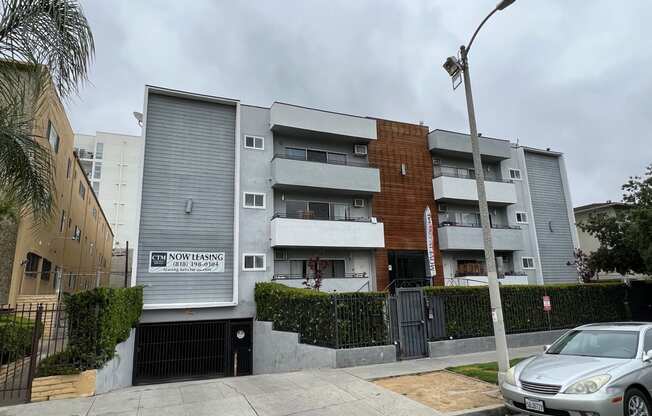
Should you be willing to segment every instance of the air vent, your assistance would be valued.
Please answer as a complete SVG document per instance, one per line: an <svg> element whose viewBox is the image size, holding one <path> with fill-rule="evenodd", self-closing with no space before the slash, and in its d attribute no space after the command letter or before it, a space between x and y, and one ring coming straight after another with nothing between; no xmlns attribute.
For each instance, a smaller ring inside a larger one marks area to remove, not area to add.
<svg viewBox="0 0 652 416"><path fill-rule="evenodd" d="M365 200L361 198L357 198L353 200L353 206L356 208L361 208L365 207Z"/></svg>

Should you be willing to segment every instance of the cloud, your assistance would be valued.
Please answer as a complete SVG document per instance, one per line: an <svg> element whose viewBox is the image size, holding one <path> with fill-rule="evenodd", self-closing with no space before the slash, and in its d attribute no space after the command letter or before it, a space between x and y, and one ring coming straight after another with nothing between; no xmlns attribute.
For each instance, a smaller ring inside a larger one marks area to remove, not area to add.
<svg viewBox="0 0 652 416"><path fill-rule="evenodd" d="M462 2L422 0L296 1L128 1L105 2L87 1L83 4L96 38L97 54L89 85L68 106L74 129L79 132L110 131L141 134L131 113L142 110L145 83L240 99L245 103L268 106L276 100L357 114L414 122L423 121L431 127L468 131L464 98L461 90L453 92L441 65L446 56L455 54L496 1L492 0ZM630 175L639 174L652 160L651 120L652 84L648 76L652 55L645 41L652 34L646 22L652 21L652 6L644 0L627 2L625 7L610 1L572 2L561 0L536 1L520 0L488 22L472 46L471 72L479 129L486 135L517 140L522 144L565 152L574 205L620 198L620 186Z"/></svg>

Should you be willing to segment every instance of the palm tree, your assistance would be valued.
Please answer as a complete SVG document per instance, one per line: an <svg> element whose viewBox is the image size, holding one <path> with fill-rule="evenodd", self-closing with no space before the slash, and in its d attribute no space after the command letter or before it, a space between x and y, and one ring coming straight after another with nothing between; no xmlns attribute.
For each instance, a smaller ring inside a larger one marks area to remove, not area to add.
<svg viewBox="0 0 652 416"><path fill-rule="evenodd" d="M49 221L54 208L54 196L56 192L54 180L54 167L50 150L43 137L34 132L34 120L39 111L46 93L53 89L63 98L77 92L79 87L87 78L90 63L94 54L94 43L91 30L80 6L76 0L0 0L0 204L9 201L19 210L21 215L32 214L37 223Z"/></svg>

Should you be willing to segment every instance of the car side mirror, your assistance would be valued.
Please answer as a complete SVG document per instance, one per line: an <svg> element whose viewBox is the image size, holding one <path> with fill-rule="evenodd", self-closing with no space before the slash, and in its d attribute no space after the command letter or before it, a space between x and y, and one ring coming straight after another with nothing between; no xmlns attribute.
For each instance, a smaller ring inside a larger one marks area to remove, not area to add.
<svg viewBox="0 0 652 416"><path fill-rule="evenodd" d="M652 362L652 350L648 350L648 351L643 353L643 361L646 362Z"/></svg>
<svg viewBox="0 0 652 416"><path fill-rule="evenodd" d="M549 349L551 345L544 345L543 348L543 352L547 352Z"/></svg>

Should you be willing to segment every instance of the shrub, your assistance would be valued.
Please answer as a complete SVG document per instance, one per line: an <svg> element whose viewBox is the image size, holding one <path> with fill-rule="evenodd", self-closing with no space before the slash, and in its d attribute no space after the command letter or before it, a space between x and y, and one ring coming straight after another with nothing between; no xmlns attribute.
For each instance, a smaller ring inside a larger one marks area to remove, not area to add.
<svg viewBox="0 0 652 416"><path fill-rule="evenodd" d="M11 315L0 316L0 340L3 340L0 344L0 365L5 364L26 356L31 353L31 346L35 322L28 319ZM42 331L43 327L41 324L38 331Z"/></svg>
<svg viewBox="0 0 652 416"><path fill-rule="evenodd" d="M100 368L115 355L115 346L129 337L130 331L137 323L141 315L143 303L143 296L142 287L120 289L100 288L71 295L66 295L64 299L66 314L69 320L68 336L69 342L66 350L62 352L49 357L39 366L39 374L69 374L72 368L81 371Z"/></svg>
<svg viewBox="0 0 652 416"><path fill-rule="evenodd" d="M506 333L530 332L542 330L571 328L585 323L629 320L630 315L627 305L627 288L624 284L604 283L597 283L588 285L505 286L500 289ZM432 287L425 290L431 302L443 301L446 337L461 338L488 336L493 335L493 328L488 287ZM552 310L549 314L544 311L542 298L545 294L551 298Z"/></svg>
<svg viewBox="0 0 652 416"><path fill-rule="evenodd" d="M334 348L348 348L387 344L387 326L385 320L385 294L369 292L341 293L326 293L305 289L292 288L276 283L256 283L255 296L258 320L273 322L274 329L299 333L300 342Z"/></svg>

